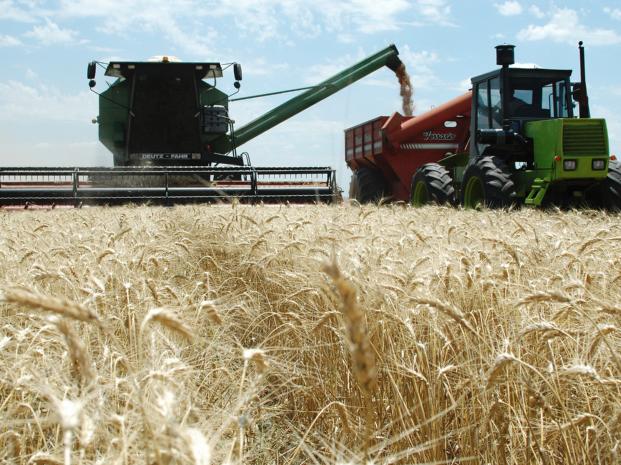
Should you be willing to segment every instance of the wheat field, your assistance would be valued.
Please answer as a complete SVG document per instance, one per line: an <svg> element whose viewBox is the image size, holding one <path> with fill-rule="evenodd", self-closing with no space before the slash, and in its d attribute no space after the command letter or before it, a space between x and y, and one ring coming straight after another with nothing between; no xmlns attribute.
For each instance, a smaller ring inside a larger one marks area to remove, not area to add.
<svg viewBox="0 0 621 465"><path fill-rule="evenodd" d="M493 464L619 464L621 449L621 290L621 217L593 211L558 212L527 210L478 212L436 207L418 209L402 206L343 206L217 206L96 208L77 210L0 213L0 461L7 464L287 465L488 463Z"/></svg>

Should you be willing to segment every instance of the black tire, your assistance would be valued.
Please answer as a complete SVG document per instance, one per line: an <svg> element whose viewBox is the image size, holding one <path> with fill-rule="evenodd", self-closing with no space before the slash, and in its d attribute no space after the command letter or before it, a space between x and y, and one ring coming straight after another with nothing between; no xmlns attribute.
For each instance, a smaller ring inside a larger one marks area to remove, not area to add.
<svg viewBox="0 0 621 465"><path fill-rule="evenodd" d="M621 164L619 161L609 160L608 176L594 191L594 198L592 198L590 204L595 207L615 211L621 211Z"/></svg>
<svg viewBox="0 0 621 465"><path fill-rule="evenodd" d="M412 178L410 198L413 206L422 206L426 204L435 203L440 205L445 204L454 204L455 200L455 190L453 186L453 181L450 174L446 168L436 163L427 163L418 169Z"/></svg>
<svg viewBox="0 0 621 465"><path fill-rule="evenodd" d="M461 194L461 202L464 207L469 208L487 207L490 208L504 208L512 206L516 204L518 199L517 197L515 184L511 178L511 173L509 167L501 158L494 156L483 156L477 159L466 168L463 179Z"/></svg>
<svg viewBox="0 0 621 465"><path fill-rule="evenodd" d="M350 199L354 199L361 203L379 202L383 197L387 196L387 190L385 180L380 172L365 167L361 167L353 173L350 185Z"/></svg>

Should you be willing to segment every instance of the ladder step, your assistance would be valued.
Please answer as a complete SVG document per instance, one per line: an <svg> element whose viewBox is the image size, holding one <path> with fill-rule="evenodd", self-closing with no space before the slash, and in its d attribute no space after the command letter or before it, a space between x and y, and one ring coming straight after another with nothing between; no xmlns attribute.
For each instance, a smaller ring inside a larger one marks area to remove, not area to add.
<svg viewBox="0 0 621 465"><path fill-rule="evenodd" d="M546 179L536 178L533 182L531 189L525 200L526 205L536 206L540 206L546 193L550 183L550 181Z"/></svg>

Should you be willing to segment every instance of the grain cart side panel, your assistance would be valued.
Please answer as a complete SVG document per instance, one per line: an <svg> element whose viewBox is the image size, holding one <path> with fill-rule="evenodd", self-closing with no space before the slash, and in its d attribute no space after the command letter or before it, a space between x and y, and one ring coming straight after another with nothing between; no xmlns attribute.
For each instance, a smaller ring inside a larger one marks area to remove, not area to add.
<svg viewBox="0 0 621 465"><path fill-rule="evenodd" d="M469 92L461 96L416 117L407 117L395 112L390 118L380 117L350 129L345 133L354 132L354 152L353 159L347 159L348 166L353 170L366 166L380 171L386 183L390 186L393 199L406 201L410 199L411 180L416 170L424 164L438 161L451 154L466 150L469 137L471 102L471 93ZM366 142L364 138L365 130L372 129ZM346 153L348 149L346 141Z"/></svg>
<svg viewBox="0 0 621 465"><path fill-rule="evenodd" d="M383 150L381 129L388 117L386 116L382 116L345 130L346 163L350 169L355 170L363 166L377 170L380 169L380 159Z"/></svg>

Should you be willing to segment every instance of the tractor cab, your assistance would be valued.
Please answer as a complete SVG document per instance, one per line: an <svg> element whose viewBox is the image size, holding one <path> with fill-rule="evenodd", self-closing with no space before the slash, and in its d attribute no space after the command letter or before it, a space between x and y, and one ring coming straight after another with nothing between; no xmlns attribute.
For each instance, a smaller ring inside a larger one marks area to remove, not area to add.
<svg viewBox="0 0 621 465"><path fill-rule="evenodd" d="M570 82L571 70L560 70L526 69L515 68L508 70L506 99L503 103L505 119L520 121L555 118L573 118L573 107L570 98L571 93Z"/></svg>
<svg viewBox="0 0 621 465"><path fill-rule="evenodd" d="M514 62L514 45L497 45L497 63L502 68L473 78L469 162L463 173L462 191L464 205L474 207L479 201L491 205L509 205L517 199L523 199L526 205L541 205L544 199L563 204L578 202L600 205L611 202L617 207L621 206L621 198L609 188L617 189L616 175L620 168L610 156L605 119L591 118L586 87L583 45L579 42L581 74L580 81L575 83L570 82L571 70L562 70L510 67ZM579 118L574 117L574 101L579 102ZM609 171L613 173L612 179L608 177Z"/></svg>
<svg viewBox="0 0 621 465"><path fill-rule="evenodd" d="M573 118L573 106L571 100L571 85L570 80L571 70L561 70L514 68L504 68L472 78L473 92L473 102L472 115L477 115L474 119L475 129L501 129L506 122L511 122L511 127L519 131L527 121L555 118Z"/></svg>
<svg viewBox="0 0 621 465"><path fill-rule="evenodd" d="M497 46L497 62L502 68L472 78L472 109L471 132L476 143L471 144L470 155L476 157L482 155L491 149L502 152L508 160L528 162L532 161L532 147L526 138L527 126L531 122L554 119L574 118L572 95L571 70L563 70L509 67L513 64L513 46Z"/></svg>

